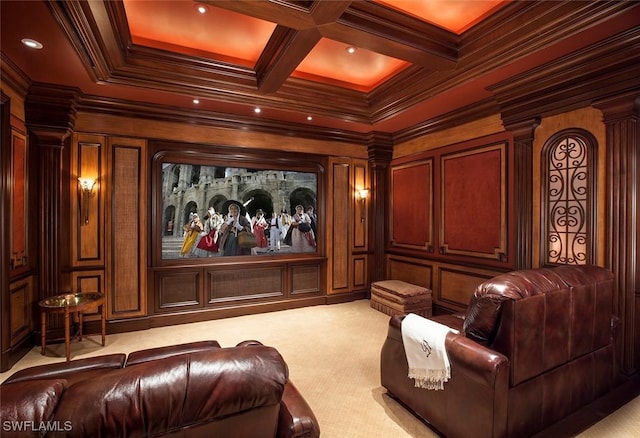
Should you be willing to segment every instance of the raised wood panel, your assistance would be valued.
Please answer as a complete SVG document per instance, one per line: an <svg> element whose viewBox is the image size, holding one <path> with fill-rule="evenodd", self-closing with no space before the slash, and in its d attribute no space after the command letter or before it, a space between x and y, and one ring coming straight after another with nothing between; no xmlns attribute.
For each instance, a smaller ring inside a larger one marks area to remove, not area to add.
<svg viewBox="0 0 640 438"><path fill-rule="evenodd" d="M330 275L331 281L328 293L338 293L342 291L348 291L349 285L349 253L350 247L349 243L350 223L350 207L352 198L355 194L355 190L350 185L350 164L342 162L331 162L330 167L330 176L331 186L328 191L331 198L331 207L329 211L331 218L327 225L328 232L331 237L331 241L329 257Z"/></svg>
<svg viewBox="0 0 640 438"><path fill-rule="evenodd" d="M291 295L315 293L321 293L321 277L320 279L321 268L319 264L315 264L313 265L299 265L291 266L290 270L291 272Z"/></svg>
<svg viewBox="0 0 640 438"><path fill-rule="evenodd" d="M368 256L354 256L352 262L353 279L353 283L352 287L355 289L364 289L368 288L368 272L367 268L368 264Z"/></svg>
<svg viewBox="0 0 640 438"><path fill-rule="evenodd" d="M156 308L156 312L167 311L174 311L183 309L196 308L202 307L201 270L196 270L183 269L179 272L173 271L156 273L155 284L157 285Z"/></svg>
<svg viewBox="0 0 640 438"><path fill-rule="evenodd" d="M85 293L90 292L104 293L105 289L104 284L104 272L101 270L95 270L93 271L76 271L72 273L72 292L76 293L79 292Z"/></svg>
<svg viewBox="0 0 640 438"><path fill-rule="evenodd" d="M400 280L431 289L433 293L433 302L439 307L453 311L464 311L468 305L471 296L478 284L501 273L497 271L475 268L463 267L453 264L430 261L413 257L394 255L386 255L387 274L385 278Z"/></svg>
<svg viewBox="0 0 640 438"><path fill-rule="evenodd" d="M502 260L506 256L507 227L506 143L497 144L442 156L440 166L441 174L440 253Z"/></svg>
<svg viewBox="0 0 640 438"><path fill-rule="evenodd" d="M29 256L28 229L28 221L29 215L28 208L29 204L28 187L28 153L26 136L14 129L11 129L11 176L10 185L11 189L10 244L10 257L9 266L12 274L16 274L27 268Z"/></svg>
<svg viewBox="0 0 640 438"><path fill-rule="evenodd" d="M207 272L208 284L208 304L233 302L236 303L245 300L276 297L280 297L284 295L283 285L284 271L282 267L275 267L273 268L262 268L258 269L246 268L230 270L210 271Z"/></svg>
<svg viewBox="0 0 640 438"><path fill-rule="evenodd" d="M413 284L427 288L432 289L433 279L433 267L431 263L423 260L398 256L387 256L387 278L392 279L401 280Z"/></svg>
<svg viewBox="0 0 640 438"><path fill-rule="evenodd" d="M496 273L482 273L448 267L440 267L438 271L438 281L434 299L438 303L447 304L451 305L455 308L466 308L474 291L478 285L498 274Z"/></svg>
<svg viewBox="0 0 640 438"><path fill-rule="evenodd" d="M104 271L100 270L95 270L93 271L77 271L72 273L72 292L76 293L79 292L85 293L90 292L104 293L105 288L104 285L105 281L104 276ZM86 321L93 320L100 320L100 315L97 308L93 314L86 314L84 318Z"/></svg>
<svg viewBox="0 0 640 438"><path fill-rule="evenodd" d="M70 180L71 188L71 200L70 204L71 210L72 254L72 266L77 267L104 265L103 232L103 210L102 195L103 191L101 178L103 166L102 159L104 153L105 137L96 135L76 134L72 146L72 159ZM84 197L78 183L78 177L95 179L96 183L90 196Z"/></svg>
<svg viewBox="0 0 640 438"><path fill-rule="evenodd" d="M391 166L391 181L392 189L391 198L390 227L391 246L431 251L433 247L433 182L432 178L433 172L433 162L430 158L406 164Z"/></svg>
<svg viewBox="0 0 640 438"><path fill-rule="evenodd" d="M14 346L20 342L26 336L31 332L32 320L32 312L33 310L32 303L34 295L33 286L33 276L10 284L9 295L10 312L8 313L10 320L10 346Z"/></svg>
<svg viewBox="0 0 640 438"><path fill-rule="evenodd" d="M147 215L147 188L146 143L141 140L118 138L109 138L108 143L110 173L112 177L109 182L108 235L109 243L107 298L109 312L108 317L126 317L144 315L146 311L146 238L149 228L149 219ZM166 301L158 301L161 306L166 306Z"/></svg>

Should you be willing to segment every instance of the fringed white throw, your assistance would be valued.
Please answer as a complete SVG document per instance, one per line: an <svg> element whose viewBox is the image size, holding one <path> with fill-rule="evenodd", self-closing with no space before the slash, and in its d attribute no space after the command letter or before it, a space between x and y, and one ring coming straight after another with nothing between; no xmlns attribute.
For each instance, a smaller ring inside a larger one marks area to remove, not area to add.
<svg viewBox="0 0 640 438"><path fill-rule="evenodd" d="M415 314L410 313L402 320L401 331L409 369L408 377L415 379L415 387L433 390L443 390L445 382L449 381L451 374L450 365L445 346L445 339L448 332L459 333L458 331L437 322L427 319Z"/></svg>

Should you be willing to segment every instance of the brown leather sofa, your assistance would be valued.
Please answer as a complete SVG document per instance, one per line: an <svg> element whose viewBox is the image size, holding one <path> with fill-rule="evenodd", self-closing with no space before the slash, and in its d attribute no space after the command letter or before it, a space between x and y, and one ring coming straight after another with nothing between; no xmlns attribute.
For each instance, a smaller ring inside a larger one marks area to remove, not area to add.
<svg viewBox="0 0 640 438"><path fill-rule="evenodd" d="M310 407L288 378L288 368L280 354L273 348L265 346L256 341L246 341L233 348L221 348L216 341L204 341L138 351L130 354L114 354L29 368L16 372L0 385L1 436L58 436L81 437L144 437L169 436L192 437L318 437L320 433L317 421Z"/></svg>
<svg viewBox="0 0 640 438"><path fill-rule="evenodd" d="M402 341L401 324L404 315L393 316L389 323L388 335L381 352L381 380L388 393L411 410L441 434L448 437L526 437L541 431L609 391L614 384L616 370L613 338L614 322L612 307L613 274L597 266L563 266L559 268L518 271L498 276L480 285L475 291L465 315L444 315L430 318L461 332L447 334L445 343L451 367L451 378L440 392L416 388L408 376L407 361Z"/></svg>

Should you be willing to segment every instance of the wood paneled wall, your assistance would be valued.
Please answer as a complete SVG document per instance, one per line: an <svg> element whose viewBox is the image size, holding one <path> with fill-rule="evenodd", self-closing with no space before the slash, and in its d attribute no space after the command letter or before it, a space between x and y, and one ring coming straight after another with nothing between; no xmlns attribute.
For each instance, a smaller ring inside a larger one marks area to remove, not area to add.
<svg viewBox="0 0 640 438"><path fill-rule="evenodd" d="M108 139L107 161L107 175L111 176L105 183L109 195L105 197L107 204L106 213L107 223L106 236L108 261L106 273L108 294L107 299L108 310L107 314L109 318L119 318L141 316L147 313L146 305L147 289L146 272L147 244L151 227L150 222L155 219L148 217L148 201L149 203L147 145L145 140L114 137Z"/></svg>
<svg viewBox="0 0 640 438"><path fill-rule="evenodd" d="M107 315L109 319L146 315L146 234L149 228L146 212L148 203L146 141L86 133L75 133L71 145L70 205L71 251L71 288L73 292L100 292L106 294ZM93 178L96 182L90 196L84 196L77 181L78 177Z"/></svg>
<svg viewBox="0 0 640 438"><path fill-rule="evenodd" d="M388 278L401 279L433 289L434 304L450 310L463 310L475 286L491 276L514 267L514 222L508 210L514 193L511 172L513 166L511 137L505 132L457 144L445 146L395 160L391 164L391 206L389 212L389 238L386 260Z"/></svg>
<svg viewBox="0 0 640 438"><path fill-rule="evenodd" d="M363 160L343 158L330 158L329 163L329 172L327 210L330 215L326 228L326 233L328 237L327 252L327 272L328 283L327 294L332 295L367 290L369 285L369 256L368 234L370 217L369 213L370 197L362 199L356 191L370 188L367 162Z"/></svg>

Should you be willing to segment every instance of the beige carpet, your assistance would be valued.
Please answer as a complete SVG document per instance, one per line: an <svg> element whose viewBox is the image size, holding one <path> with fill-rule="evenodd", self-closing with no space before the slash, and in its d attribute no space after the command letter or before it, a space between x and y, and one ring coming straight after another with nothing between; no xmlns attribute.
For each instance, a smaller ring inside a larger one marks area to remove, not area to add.
<svg viewBox="0 0 640 438"><path fill-rule="evenodd" d="M289 365L291 378L313 409L320 424L322 436L330 438L373 438L432 437L436 436L422 423L386 395L380 384L379 365L379 353L386 334L389 317L370 308L368 299L349 303L313 307L152 329L138 332L108 335L105 348L99 344L99 336L92 336L81 342L72 342L72 359L117 352L129 352L134 350L197 340L215 339L224 347L233 346L244 340L255 339L278 349ZM579 437L640 437L640 398L637 398L584 433ZM41 355L39 347L35 347L7 373L0 374L0 382L19 369L40 364L64 361L64 344L48 345L46 357Z"/></svg>

